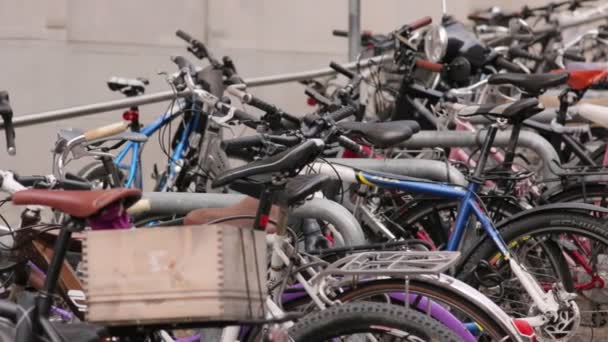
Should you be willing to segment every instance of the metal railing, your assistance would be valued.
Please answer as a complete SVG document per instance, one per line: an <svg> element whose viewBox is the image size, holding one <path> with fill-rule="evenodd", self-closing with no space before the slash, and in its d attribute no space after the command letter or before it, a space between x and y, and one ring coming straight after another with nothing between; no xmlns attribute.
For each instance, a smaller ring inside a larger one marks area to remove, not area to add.
<svg viewBox="0 0 608 342"><path fill-rule="evenodd" d="M181 98L189 96L192 92L186 91L179 92L167 91L161 92L123 99L103 102L60 109L45 112L22 115L18 115L13 118L14 127L20 127L77 117L101 113L136 106L162 102L177 98ZM248 79L244 80L249 87L258 87L299 81L333 75L337 73L330 67L300 72L282 74ZM365 68L371 65L388 62L392 60L391 55L384 55L345 64L343 66L349 69ZM0 121L0 127L4 126Z"/></svg>

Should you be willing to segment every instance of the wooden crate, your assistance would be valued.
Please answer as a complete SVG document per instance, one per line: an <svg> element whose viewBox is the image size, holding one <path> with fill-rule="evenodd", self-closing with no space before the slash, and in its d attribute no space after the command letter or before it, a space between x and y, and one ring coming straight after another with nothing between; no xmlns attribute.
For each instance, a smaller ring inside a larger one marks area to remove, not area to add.
<svg viewBox="0 0 608 342"><path fill-rule="evenodd" d="M201 225L196 226L163 227L122 230L88 231L83 242L83 268L85 275L84 284L88 302L87 321L109 325L154 324L164 323L256 319L263 318L263 307L266 294L266 242L264 233L241 229L226 225Z"/></svg>

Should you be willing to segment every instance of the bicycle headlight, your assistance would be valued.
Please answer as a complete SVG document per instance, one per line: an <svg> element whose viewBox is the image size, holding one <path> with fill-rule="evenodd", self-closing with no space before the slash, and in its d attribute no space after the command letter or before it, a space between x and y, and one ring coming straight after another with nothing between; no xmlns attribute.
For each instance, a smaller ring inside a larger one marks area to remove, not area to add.
<svg viewBox="0 0 608 342"><path fill-rule="evenodd" d="M440 25L432 25L428 30L425 36L424 43L424 51L427 59L433 62L440 62L446 53L448 40L447 33L444 27Z"/></svg>

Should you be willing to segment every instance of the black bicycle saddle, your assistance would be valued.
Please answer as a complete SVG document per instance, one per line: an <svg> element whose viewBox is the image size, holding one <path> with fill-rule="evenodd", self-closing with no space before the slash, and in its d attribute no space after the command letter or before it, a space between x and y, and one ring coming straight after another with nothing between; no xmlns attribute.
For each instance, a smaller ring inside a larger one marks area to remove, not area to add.
<svg viewBox="0 0 608 342"><path fill-rule="evenodd" d="M311 162L324 150L324 143L318 139L310 139L288 150L282 152L271 157L255 161L240 167L229 170L215 179L212 184L213 187L219 187L227 185L237 180L265 174L286 173L293 173L298 171Z"/></svg>
<svg viewBox="0 0 608 342"><path fill-rule="evenodd" d="M488 84L495 85L500 85L509 84L515 86L528 93L536 95L540 95L545 91L550 88L566 84L570 75L566 72L549 72L551 73L534 74L512 73L492 74L488 79Z"/></svg>
<svg viewBox="0 0 608 342"><path fill-rule="evenodd" d="M507 119L511 122L521 122L538 113L544 110L543 106L539 104L538 100L534 98L526 98L514 102L502 104L487 104L463 107L459 112L458 115L462 117L467 117L481 115Z"/></svg>
<svg viewBox="0 0 608 342"><path fill-rule="evenodd" d="M352 134L359 136L375 146L379 148L387 148L407 140L414 134L420 130L420 126L416 121L406 120L400 120L398 121L371 123L353 122L355 121L337 123L337 127L347 130Z"/></svg>

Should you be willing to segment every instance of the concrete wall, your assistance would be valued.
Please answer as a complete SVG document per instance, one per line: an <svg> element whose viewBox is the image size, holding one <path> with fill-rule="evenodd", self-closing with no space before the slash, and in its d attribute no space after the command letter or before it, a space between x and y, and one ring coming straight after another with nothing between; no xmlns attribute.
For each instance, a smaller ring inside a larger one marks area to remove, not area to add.
<svg viewBox="0 0 608 342"><path fill-rule="evenodd" d="M330 60L346 61L347 40L330 36L331 29L347 27L347 0L318 0L296 1L274 0L48 0L0 0L0 89L10 90L12 104L17 115L118 98L121 96L107 90L105 80L114 75L130 77L143 76L151 80L149 92L167 89L163 79L157 75L158 70L175 71L175 66L168 60L171 55L189 55L174 34L175 29L181 28L204 40L217 55L226 54L232 56L243 76L252 77L326 66ZM0 137L0 168L9 168L25 173L49 173L51 169L50 149L54 141L56 130L61 127L89 128L119 120L120 111L17 129L18 156L9 158L4 152L4 139ZM378 31L388 31L424 15L431 15L437 20L441 15L441 0L418 2L410 0L363 0L362 28ZM296 83L255 89L257 94L295 113L307 112L302 87ZM489 6L485 0L448 1L449 11L462 18L474 6ZM143 155L148 171L154 162L164 163L156 142L152 142ZM143 122L149 122L160 114L167 104L142 107Z"/></svg>

